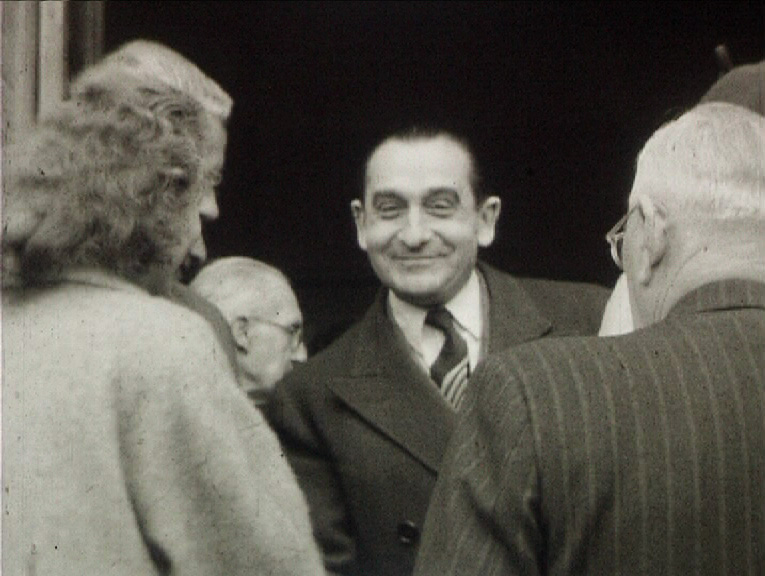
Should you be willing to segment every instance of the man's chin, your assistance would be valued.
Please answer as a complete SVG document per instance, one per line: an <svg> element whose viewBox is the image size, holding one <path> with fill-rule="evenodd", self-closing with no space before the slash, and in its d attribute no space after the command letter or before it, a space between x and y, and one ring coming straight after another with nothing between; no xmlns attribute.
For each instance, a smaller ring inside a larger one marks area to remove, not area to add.
<svg viewBox="0 0 765 576"><path fill-rule="evenodd" d="M416 306L426 307L444 303L442 292L440 286L428 285L420 285L416 286L408 285L399 285L390 288L398 298Z"/></svg>

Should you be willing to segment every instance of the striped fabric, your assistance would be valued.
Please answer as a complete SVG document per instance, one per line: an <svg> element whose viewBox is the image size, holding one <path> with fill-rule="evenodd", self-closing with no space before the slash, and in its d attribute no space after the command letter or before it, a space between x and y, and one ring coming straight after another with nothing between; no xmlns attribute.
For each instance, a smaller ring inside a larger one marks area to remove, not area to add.
<svg viewBox="0 0 765 576"><path fill-rule="evenodd" d="M442 394L449 403L458 412L461 406L469 376L470 371L469 360L466 355L460 361L450 372L446 374L440 386Z"/></svg>
<svg viewBox="0 0 765 576"><path fill-rule="evenodd" d="M573 338L539 341L489 359L473 376L458 427L447 451L428 514L415 575L618 574L765 575L765 284L737 281L708 285L685 298L665 321L629 335L611 338Z"/></svg>
<svg viewBox="0 0 765 576"><path fill-rule="evenodd" d="M467 344L455 327L453 315L444 307L438 307L428 311L425 322L443 332L445 339L440 353L430 368L430 376L438 385L444 397L455 410L459 410L470 371L468 348Z"/></svg>

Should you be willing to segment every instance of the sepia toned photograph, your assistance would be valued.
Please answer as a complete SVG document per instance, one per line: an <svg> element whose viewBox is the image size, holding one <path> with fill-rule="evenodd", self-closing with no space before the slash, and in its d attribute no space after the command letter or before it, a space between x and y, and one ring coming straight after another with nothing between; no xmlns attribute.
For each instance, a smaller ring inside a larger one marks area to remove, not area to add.
<svg viewBox="0 0 765 576"><path fill-rule="evenodd" d="M156 575L373 576L764 575L765 571L765 10L758 2L364 1L25 1L0 1L2 288L0 311L1 497L0 572L9 576Z"/></svg>

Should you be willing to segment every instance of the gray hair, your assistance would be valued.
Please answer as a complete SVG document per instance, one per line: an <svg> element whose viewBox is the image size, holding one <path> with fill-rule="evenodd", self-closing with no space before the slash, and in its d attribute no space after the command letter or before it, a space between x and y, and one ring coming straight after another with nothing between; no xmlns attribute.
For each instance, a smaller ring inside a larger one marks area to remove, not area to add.
<svg viewBox="0 0 765 576"><path fill-rule="evenodd" d="M204 266L190 284L191 289L219 308L224 317L230 322L240 315L267 310L286 293L292 293L290 282L280 270L264 262L245 257L235 256L215 260Z"/></svg>
<svg viewBox="0 0 765 576"><path fill-rule="evenodd" d="M108 269L135 281L152 284L158 271L172 261L173 251L185 240L186 210L199 199L200 156L205 113L195 100L165 84L140 82L118 70L112 70L70 100L65 101L39 122L27 139L8 153L5 199L3 248L13 251L18 260L19 274L27 283L34 283L72 266L93 266ZM161 274L156 280L165 282Z"/></svg>
<svg viewBox="0 0 765 576"><path fill-rule="evenodd" d="M134 76L139 81L162 82L194 99L209 113L218 118L225 124L229 117L233 106L233 99L217 83L201 71L198 66L177 52L162 44L144 39L138 39L124 44L105 56L102 60L79 75L72 83L72 93L76 94L98 79L102 75L116 68Z"/></svg>
<svg viewBox="0 0 765 576"><path fill-rule="evenodd" d="M644 194L685 215L726 219L750 218L765 219L765 118L743 107L721 102L711 102L699 105L657 130L645 145L639 155L631 199Z"/></svg>

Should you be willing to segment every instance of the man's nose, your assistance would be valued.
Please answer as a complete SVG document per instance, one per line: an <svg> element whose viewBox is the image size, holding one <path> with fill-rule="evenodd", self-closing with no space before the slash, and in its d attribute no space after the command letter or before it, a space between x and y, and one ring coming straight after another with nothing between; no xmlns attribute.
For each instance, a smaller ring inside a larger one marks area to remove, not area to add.
<svg viewBox="0 0 765 576"><path fill-rule="evenodd" d="M421 246L429 240L432 232L427 222L423 217L419 210L410 210L407 216L403 227L400 231L398 235L400 239L407 247L414 248Z"/></svg>
<svg viewBox="0 0 765 576"><path fill-rule="evenodd" d="M306 347L304 343L301 343L294 351L290 359L295 362L305 362L308 356Z"/></svg>

